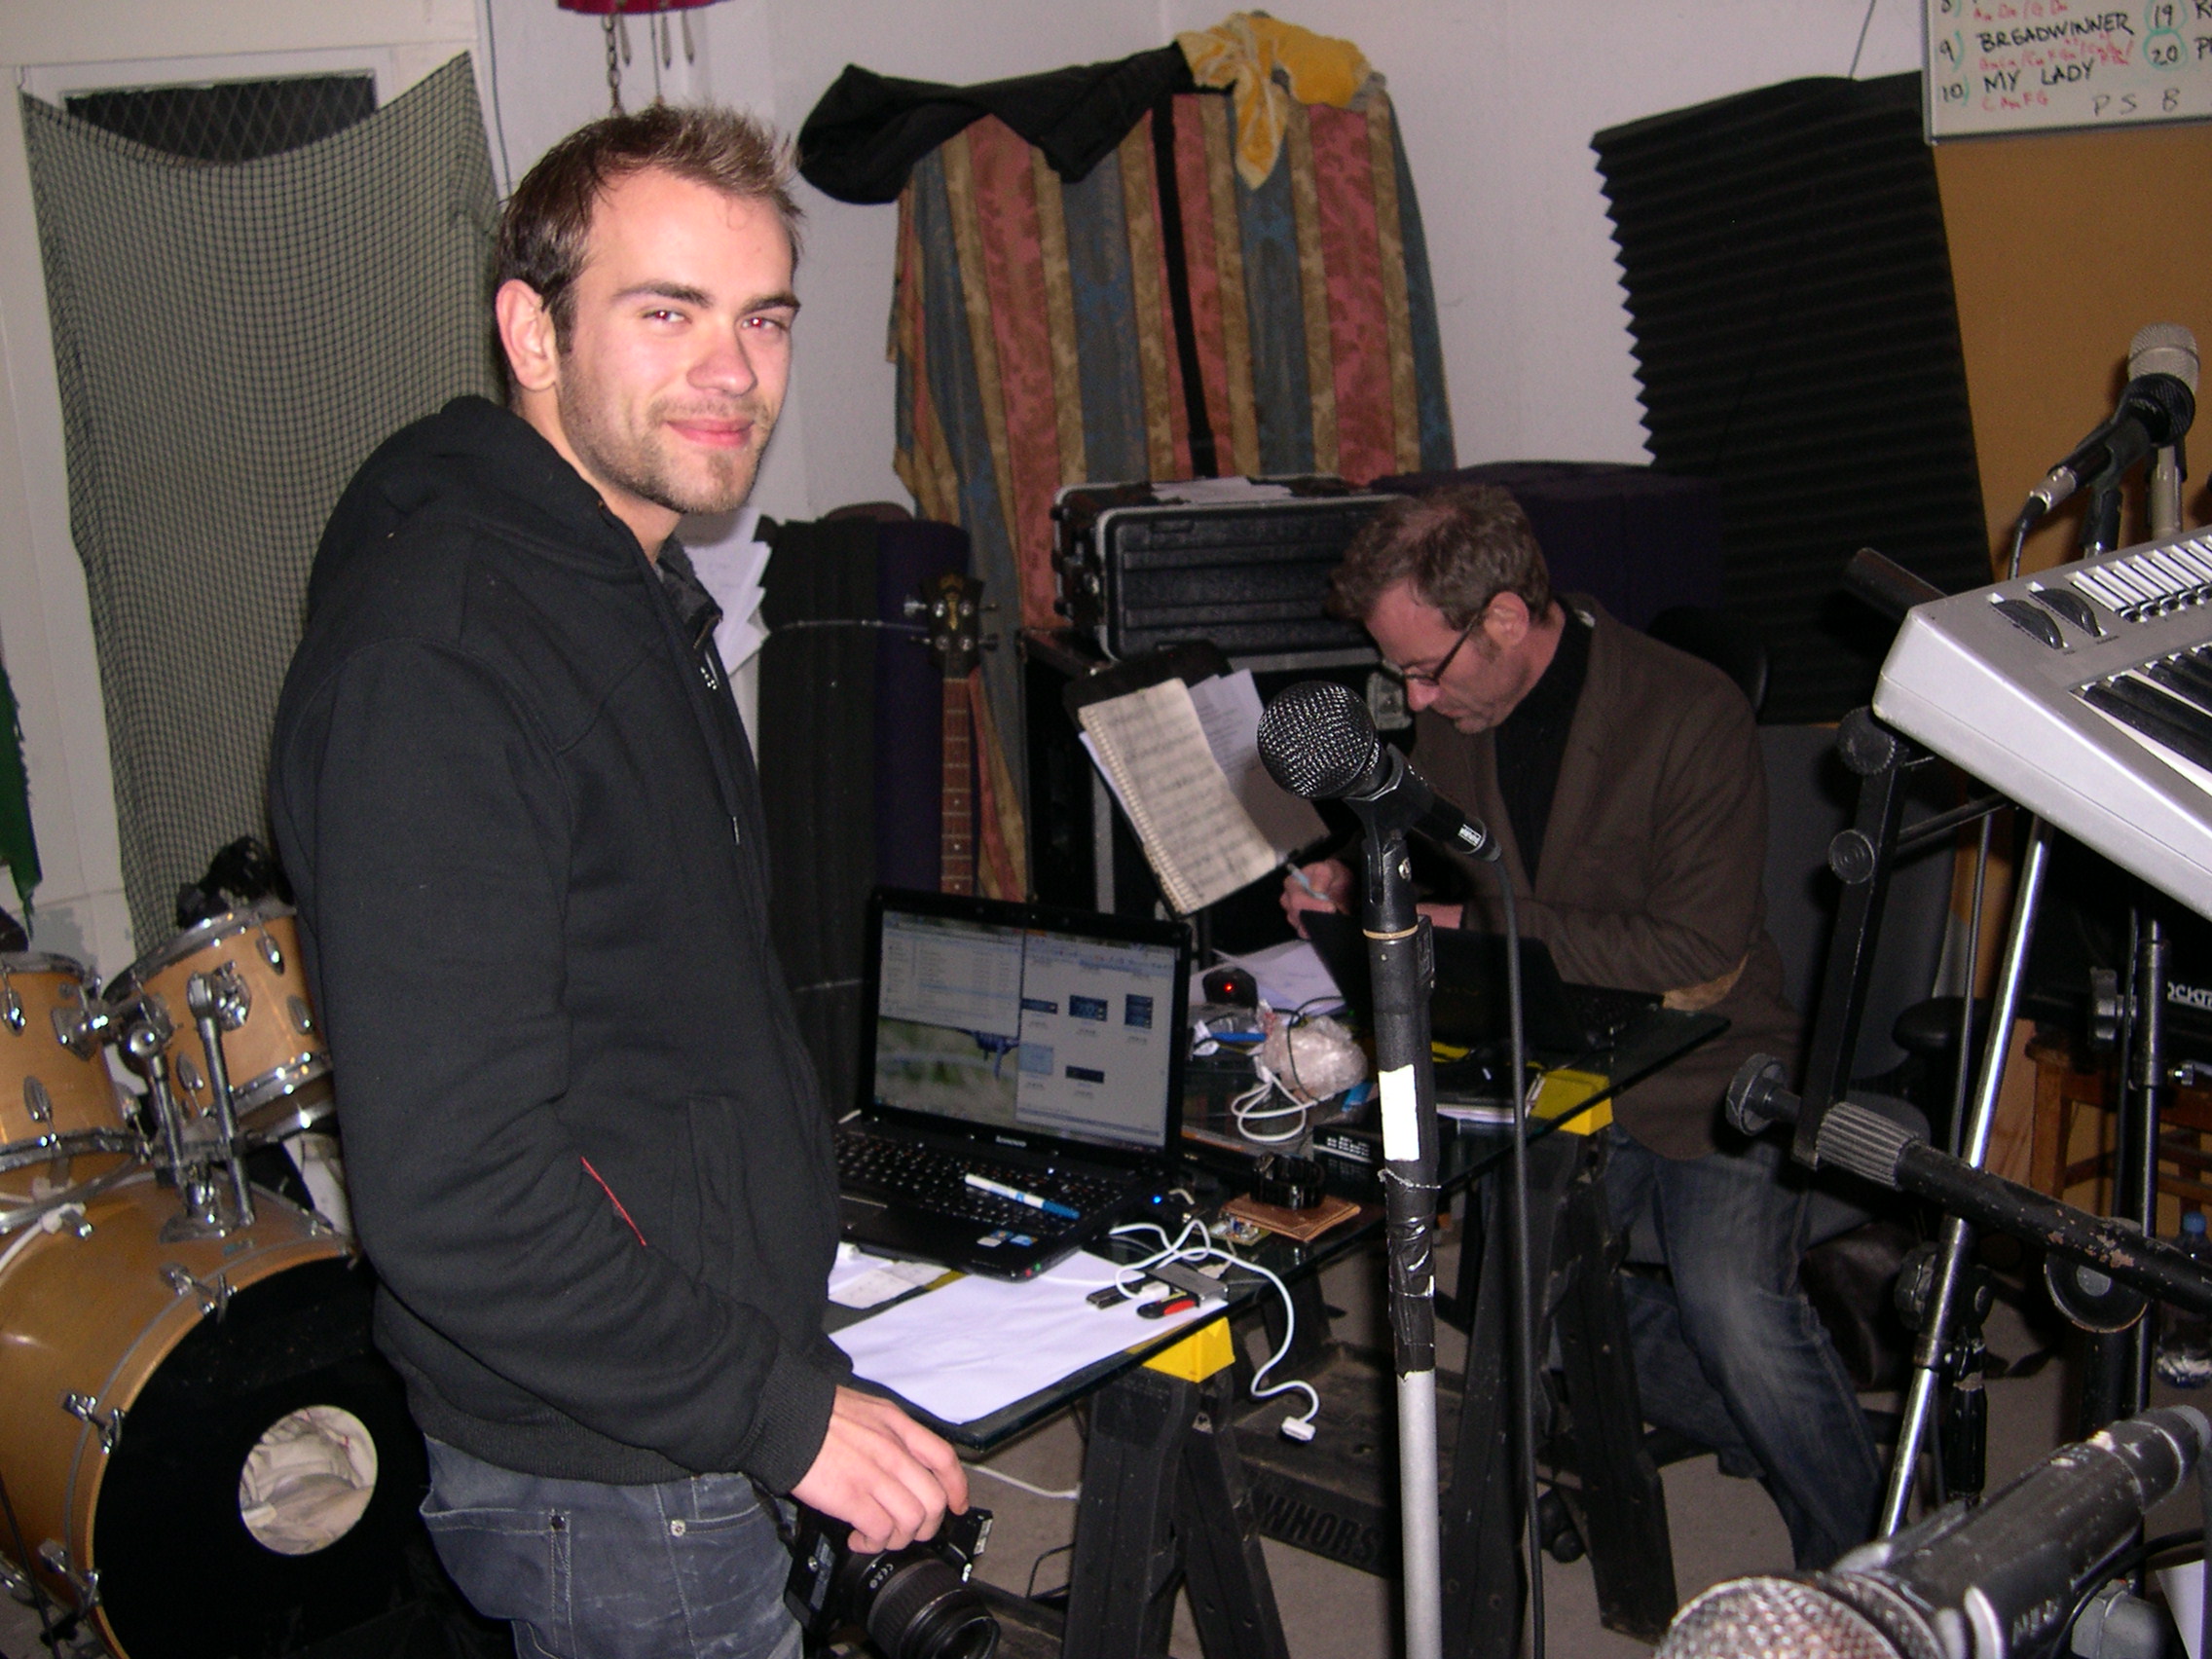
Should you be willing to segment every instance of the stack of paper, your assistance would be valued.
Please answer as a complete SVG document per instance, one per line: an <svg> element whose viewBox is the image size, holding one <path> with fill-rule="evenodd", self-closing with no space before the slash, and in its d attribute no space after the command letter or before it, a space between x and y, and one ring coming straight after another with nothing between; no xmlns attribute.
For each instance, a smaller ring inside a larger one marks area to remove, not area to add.
<svg viewBox="0 0 2212 1659"><path fill-rule="evenodd" d="M974 1421L1032 1395L1102 1359L1220 1309L1218 1302L1160 1320L1142 1318L1133 1300L1099 1309L1086 1300L1089 1293L1115 1282L1115 1268L1097 1257L1081 1252L1032 1279L1012 1283L979 1276L964 1276L836 1332L831 1339L852 1358L858 1377L880 1385L946 1424Z"/></svg>

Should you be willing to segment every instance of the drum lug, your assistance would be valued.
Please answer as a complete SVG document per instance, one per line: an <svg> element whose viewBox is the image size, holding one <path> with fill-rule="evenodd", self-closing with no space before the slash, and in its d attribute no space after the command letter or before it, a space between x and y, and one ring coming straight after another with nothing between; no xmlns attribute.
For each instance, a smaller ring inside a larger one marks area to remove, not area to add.
<svg viewBox="0 0 2212 1659"><path fill-rule="evenodd" d="M225 962L206 976L213 996L217 1016L224 1031L235 1031L243 1027L251 1014L252 994L234 963Z"/></svg>
<svg viewBox="0 0 2212 1659"><path fill-rule="evenodd" d="M20 1035L24 1029L26 1021L22 1003L5 971L0 971L0 1016L14 1034Z"/></svg>
<svg viewBox="0 0 2212 1659"><path fill-rule="evenodd" d="M113 1025L109 1014L80 1006L58 1005L49 1011L56 1043L81 1059L90 1057L99 1042L107 1036Z"/></svg>
<svg viewBox="0 0 2212 1659"><path fill-rule="evenodd" d="M313 1034L314 1027L313 1014L305 999L295 994L287 998L289 1014L297 1032L304 1036Z"/></svg>
<svg viewBox="0 0 2212 1659"><path fill-rule="evenodd" d="M38 1552L42 1564L55 1575L63 1579L70 1585L81 1610L89 1610L99 1604L99 1575L96 1568L80 1573L73 1569L67 1549L57 1540L50 1538L42 1543Z"/></svg>
<svg viewBox="0 0 2212 1659"><path fill-rule="evenodd" d="M52 1120L52 1103L49 1091L36 1076L25 1077L22 1090L26 1114L32 1123L50 1124Z"/></svg>
<svg viewBox="0 0 2212 1659"><path fill-rule="evenodd" d="M37 1596L28 1574L5 1558L0 1556L0 1589L19 1604L36 1605Z"/></svg>
<svg viewBox="0 0 2212 1659"><path fill-rule="evenodd" d="M266 922L257 922L258 946L264 959L272 970L280 973L283 967L283 957L281 949L267 930Z"/></svg>
<svg viewBox="0 0 2212 1659"><path fill-rule="evenodd" d="M178 1297L198 1296L203 1315L214 1315L219 1319L226 1310L230 1293L228 1281L219 1273L210 1281L200 1280L180 1266L172 1263L162 1268L162 1277Z"/></svg>
<svg viewBox="0 0 2212 1659"><path fill-rule="evenodd" d="M126 1411L120 1406L112 1409L104 1419L98 1413L99 1402L96 1397L71 1391L64 1394L61 1401L61 1409L100 1431L100 1445L103 1453L112 1453L120 1439L125 1424ZM66 1571L65 1566L55 1570Z"/></svg>

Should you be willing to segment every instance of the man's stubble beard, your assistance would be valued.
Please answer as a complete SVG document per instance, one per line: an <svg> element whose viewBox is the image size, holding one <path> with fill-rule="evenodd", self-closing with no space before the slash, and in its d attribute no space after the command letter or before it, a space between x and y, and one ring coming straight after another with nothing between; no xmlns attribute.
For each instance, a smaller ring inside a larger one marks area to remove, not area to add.
<svg viewBox="0 0 2212 1659"><path fill-rule="evenodd" d="M599 478L659 507L682 514L713 514L730 511L741 505L750 494L775 418L748 400L731 411L715 411L716 420L736 416L753 422L752 439L742 451L721 455L702 451L697 458L710 476L695 482L677 477L665 448L653 440L663 429L663 405L648 405L642 433L613 428L600 419L600 402L577 394L573 380L564 378L557 390L562 428L580 460Z"/></svg>

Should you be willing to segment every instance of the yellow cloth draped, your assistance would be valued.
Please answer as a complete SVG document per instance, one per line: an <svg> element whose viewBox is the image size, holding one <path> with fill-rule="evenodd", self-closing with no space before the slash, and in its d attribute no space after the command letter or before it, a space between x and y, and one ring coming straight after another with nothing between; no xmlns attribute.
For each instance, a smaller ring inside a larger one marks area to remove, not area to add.
<svg viewBox="0 0 2212 1659"><path fill-rule="evenodd" d="M1275 166L1282 147L1292 101L1347 108L1374 73L1367 59L1352 42L1324 36L1258 12L1235 13L1212 29L1181 32L1176 36L1197 84L1206 88L1230 87L1235 121L1235 158L1238 174L1249 189L1259 190Z"/></svg>

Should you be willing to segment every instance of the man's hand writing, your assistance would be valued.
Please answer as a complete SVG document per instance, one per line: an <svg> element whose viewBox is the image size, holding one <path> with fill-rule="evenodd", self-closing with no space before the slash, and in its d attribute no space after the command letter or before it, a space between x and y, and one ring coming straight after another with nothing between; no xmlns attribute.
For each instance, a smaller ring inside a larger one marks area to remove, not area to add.
<svg viewBox="0 0 2212 1659"><path fill-rule="evenodd" d="M1355 887L1353 872L1344 862L1332 859L1301 866L1296 873L1285 877L1280 901L1286 915L1301 938L1306 937L1304 912L1319 909L1349 913ZM1301 883L1301 876L1313 891Z"/></svg>
<svg viewBox="0 0 2212 1659"><path fill-rule="evenodd" d="M820 1453L791 1495L814 1509L852 1525L851 1549L864 1555L892 1550L934 1535L946 1509L964 1513L969 1501L965 1470L949 1445L918 1424L889 1401L851 1388L837 1387L830 1421Z"/></svg>

